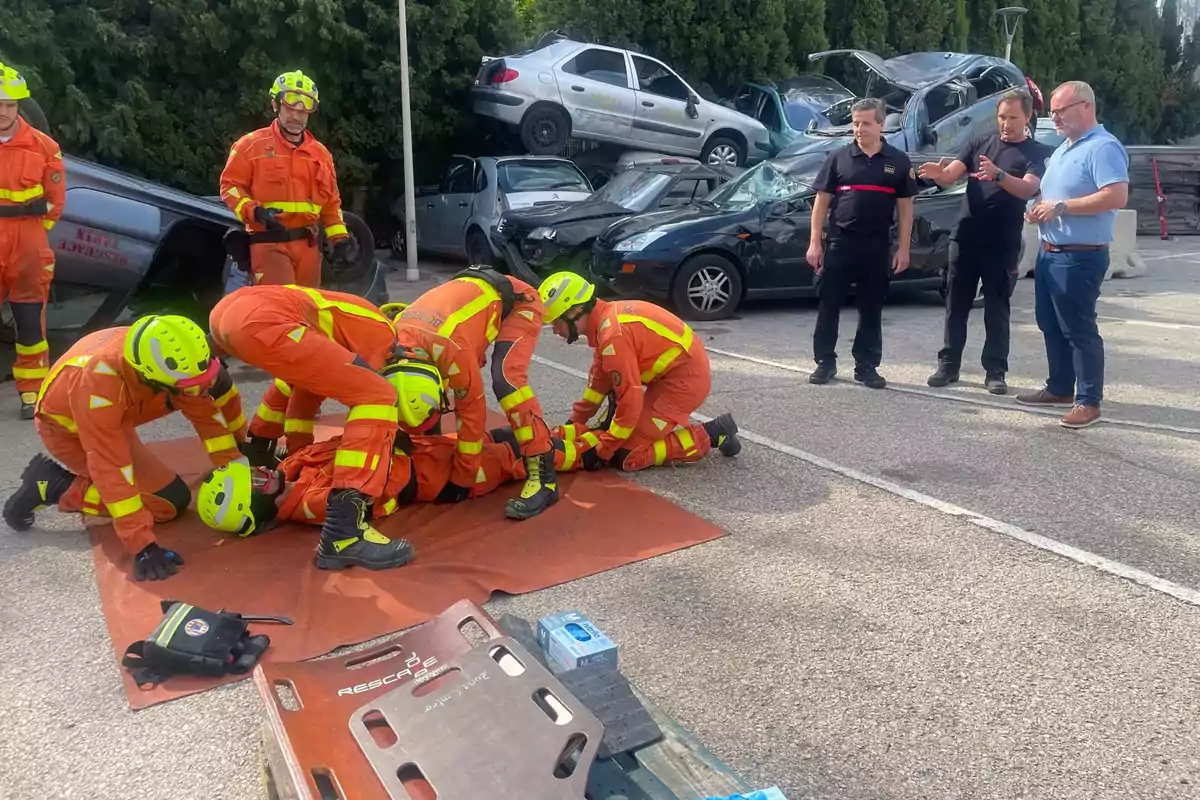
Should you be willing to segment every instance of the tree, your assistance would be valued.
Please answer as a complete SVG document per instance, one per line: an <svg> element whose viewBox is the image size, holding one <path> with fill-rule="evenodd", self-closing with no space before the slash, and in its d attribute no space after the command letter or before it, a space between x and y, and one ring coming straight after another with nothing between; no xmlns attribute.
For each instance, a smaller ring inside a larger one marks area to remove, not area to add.
<svg viewBox="0 0 1200 800"><path fill-rule="evenodd" d="M807 59L808 55L828 49L829 43L825 24L827 9L826 0L787 0L785 7L785 14L787 21L787 33L793 66L799 71L807 71L811 66Z"/></svg>
<svg viewBox="0 0 1200 800"><path fill-rule="evenodd" d="M970 19L967 8L967 0L956 0L953 24L951 31L951 40L953 49L959 52L967 52L969 46L970 24Z"/></svg>
<svg viewBox="0 0 1200 800"><path fill-rule="evenodd" d="M1177 0L1164 0L1162 11L1162 31L1160 47L1163 53L1163 63L1168 74L1172 74L1182 59L1183 37L1184 31L1179 19Z"/></svg>
<svg viewBox="0 0 1200 800"><path fill-rule="evenodd" d="M937 50L943 39L954 8L944 0L892 0L888 5L889 28L888 41L889 54L899 54Z"/></svg>
<svg viewBox="0 0 1200 800"><path fill-rule="evenodd" d="M883 0L827 0L827 21L826 26L831 46L838 48L855 48L883 54L886 50L889 29L887 3Z"/></svg>

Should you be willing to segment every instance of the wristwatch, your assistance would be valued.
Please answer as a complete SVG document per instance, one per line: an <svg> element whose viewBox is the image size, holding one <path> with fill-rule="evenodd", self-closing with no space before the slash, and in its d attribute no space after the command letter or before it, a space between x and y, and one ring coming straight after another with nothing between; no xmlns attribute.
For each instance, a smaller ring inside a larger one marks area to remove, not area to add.
<svg viewBox="0 0 1200 800"><path fill-rule="evenodd" d="M1008 176L1003 170L999 170L997 174L996 179L997 182L1002 182Z"/></svg>
<svg viewBox="0 0 1200 800"><path fill-rule="evenodd" d="M1056 216L1061 216L1065 214L1067 209L1065 201L1060 201L1055 204L1054 209Z"/></svg>

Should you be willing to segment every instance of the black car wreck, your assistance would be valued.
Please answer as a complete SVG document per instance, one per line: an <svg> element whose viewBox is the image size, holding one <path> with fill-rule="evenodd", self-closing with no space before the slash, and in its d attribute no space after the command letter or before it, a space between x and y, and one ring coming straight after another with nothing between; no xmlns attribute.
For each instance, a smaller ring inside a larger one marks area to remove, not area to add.
<svg viewBox="0 0 1200 800"><path fill-rule="evenodd" d="M668 303L686 317L700 322L730 317L744 300L814 296L814 274L806 259L811 223L812 184L826 156L823 152L761 163L696 205L635 216L614 225L597 238L593 251L592 278L618 296L641 297ZM919 290L944 291L944 274L948 265L950 234L959 214L966 182L943 188L922 179L913 229L910 267L893 282ZM931 158L913 155L914 167Z"/></svg>
<svg viewBox="0 0 1200 800"><path fill-rule="evenodd" d="M594 239L612 225L630 216L656 210L685 207L710 195L732 176L722 168L704 165L689 159L663 159L655 163L634 165L618 173L600 189L582 202L542 205L506 211L492 232L493 243L503 257L512 275L534 284L555 271L568 270L587 275Z"/></svg>

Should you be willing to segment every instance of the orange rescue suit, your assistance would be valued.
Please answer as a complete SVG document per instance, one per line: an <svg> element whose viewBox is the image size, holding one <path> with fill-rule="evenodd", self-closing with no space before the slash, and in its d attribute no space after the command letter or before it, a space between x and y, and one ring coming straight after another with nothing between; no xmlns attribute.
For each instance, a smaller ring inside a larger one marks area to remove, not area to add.
<svg viewBox="0 0 1200 800"><path fill-rule="evenodd" d="M398 507L414 503L432 503L449 481L456 450L455 438L441 435L412 436L411 455L406 455L398 450L393 454L385 491L373 507L372 513L374 520L392 514ZM327 499L331 486L335 453L340 445L340 436L314 444L288 456L278 467L292 485L279 507L278 519L317 525L324 525ZM522 481L527 478L524 463L507 444L496 443L487 435L479 458L484 480L472 485L470 497L475 498L491 493L503 484ZM556 442L555 471L566 472L577 470L580 466L571 443Z"/></svg>
<svg viewBox="0 0 1200 800"><path fill-rule="evenodd" d="M0 142L0 303L9 300L16 325L16 359L13 372L18 393L38 392L49 366L48 345L45 336L45 306L54 272L55 260L46 235L62 214L65 196L65 176L60 147L53 139L19 119L16 134L6 142Z"/></svg>
<svg viewBox="0 0 1200 800"><path fill-rule="evenodd" d="M252 238L250 271L256 284L298 284L313 287L320 286L322 257L316 227L318 222L324 226L327 237L332 243L347 236L332 154L306 130L298 146L284 138L277 119L271 125L244 135L233 145L220 178L220 194L223 200L245 225ZM287 241L253 243L267 229L254 218L259 206L280 211L276 218L297 238ZM306 228L309 235L300 236Z"/></svg>
<svg viewBox="0 0 1200 800"><path fill-rule="evenodd" d="M700 407L711 391L710 365L704 347L688 325L667 310L642 300L609 302L597 299L583 332L595 352L582 400L574 404L570 427L584 426L611 390L616 394L616 413L607 431L583 433L576 441L581 453L592 448L605 461L622 452L621 469L632 471L669 462L687 462L701 460L711 448L711 440L701 423L692 423L689 415Z"/></svg>
<svg viewBox="0 0 1200 800"><path fill-rule="evenodd" d="M481 371L493 342L491 374L493 392L510 421L523 457L533 457L549 452L552 444L539 402L528 382L528 370L539 335L545 310L535 289L521 280L496 274L497 279L511 282L514 297L511 311L504 317L501 294L487 279L473 276L457 277L423 294L396 318L397 345L407 351L410 357L436 365L454 398L458 443L451 480L459 486L470 487L476 483L486 427L487 406Z"/></svg>
<svg viewBox="0 0 1200 800"><path fill-rule="evenodd" d="M219 349L275 377L250 425L250 436L275 440L285 432L285 421L297 423L295 430L311 442L313 418L323 398L332 398L350 408L335 462L334 489L355 489L374 499L384 491L398 418L396 389L379 373L393 350L395 333L389 320L370 302L351 294L291 285L280 286L262 285L238 289L220 300L210 315L210 332Z"/></svg>
<svg viewBox="0 0 1200 800"><path fill-rule="evenodd" d="M128 326L95 331L77 342L51 368L36 406L35 425L49 455L78 477L57 504L62 511L109 517L127 552L134 555L155 541L152 523L173 518L178 510L156 493L177 479L177 473L154 456L138 438L136 427L179 411L191 422L217 468L241 457L238 444L244 437L244 424L238 392L226 376L223 396L172 394L146 383L122 357Z"/></svg>

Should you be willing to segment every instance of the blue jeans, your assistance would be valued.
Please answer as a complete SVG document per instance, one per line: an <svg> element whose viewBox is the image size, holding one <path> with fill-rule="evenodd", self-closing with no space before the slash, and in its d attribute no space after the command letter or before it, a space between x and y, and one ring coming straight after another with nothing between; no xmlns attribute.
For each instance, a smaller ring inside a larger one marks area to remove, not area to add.
<svg viewBox="0 0 1200 800"><path fill-rule="evenodd" d="M1099 406L1103 395L1104 367L1104 345L1098 329L1096 305L1109 264L1109 251L1042 252L1038 256L1035 269L1035 308L1037 324L1044 336L1049 374L1045 389L1052 395L1065 397L1074 394L1076 404Z"/></svg>

